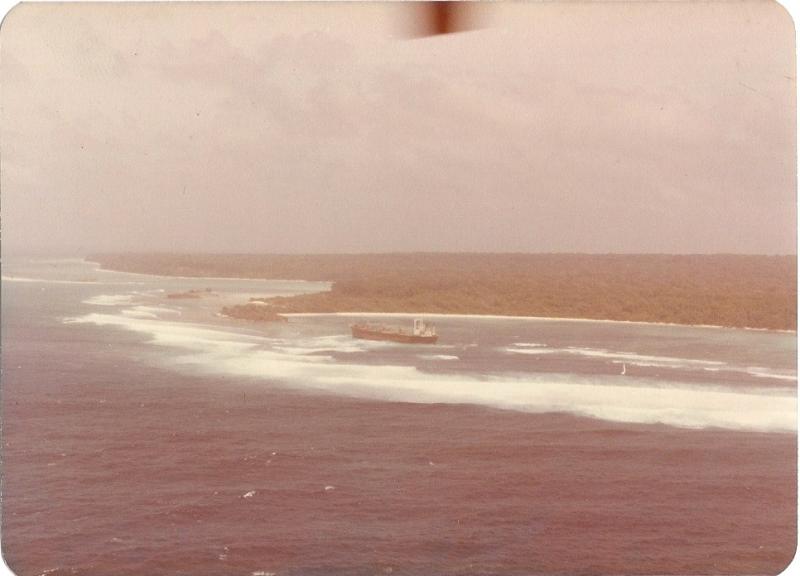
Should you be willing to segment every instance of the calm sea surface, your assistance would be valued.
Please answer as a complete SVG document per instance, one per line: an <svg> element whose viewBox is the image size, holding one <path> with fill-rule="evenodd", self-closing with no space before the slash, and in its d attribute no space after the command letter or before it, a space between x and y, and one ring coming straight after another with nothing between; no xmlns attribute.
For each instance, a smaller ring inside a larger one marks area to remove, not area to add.
<svg viewBox="0 0 800 576"><path fill-rule="evenodd" d="M440 334L439 344L414 346L352 340L348 325L364 316L293 316L287 324L250 324L216 316L221 306L259 296L323 290L325 283L169 278L102 271L82 260L4 260L2 296L3 556L18 575L114 575L633 574L776 574L794 555L796 539L796 335L788 333L600 322L430 316ZM206 289L202 298L173 299L167 293ZM411 317L385 317L387 323L408 324Z"/></svg>

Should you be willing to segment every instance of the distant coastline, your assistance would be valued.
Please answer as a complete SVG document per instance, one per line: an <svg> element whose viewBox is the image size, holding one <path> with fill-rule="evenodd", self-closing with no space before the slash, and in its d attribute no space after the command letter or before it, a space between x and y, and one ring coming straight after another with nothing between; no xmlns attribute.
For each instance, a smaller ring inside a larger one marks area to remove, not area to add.
<svg viewBox="0 0 800 576"><path fill-rule="evenodd" d="M683 327L707 329L733 329L764 332L775 332L796 334L797 330L787 329L757 328L746 326L739 327L705 324L685 324L670 322L662 322L569 317L516 316L506 315L429 313L423 312L368 312L351 311L347 312L326 312L316 313L310 312L284 313L283 317L340 316L386 317L411 318L423 316L427 318L454 318L496 320L513 320L550 321L559 322L628 324Z"/></svg>
<svg viewBox="0 0 800 576"><path fill-rule="evenodd" d="M221 276L197 275L180 275L154 272L134 271L112 266L106 266L101 262L88 257L75 259L77 261L96 265L99 270L123 272L127 274L153 277L154 276L168 277L178 279L194 280L198 279L217 280L235 280L252 281L264 278L253 277ZM280 281L290 283L304 282L313 283L317 283L320 281L288 278L268 278L272 281Z"/></svg>
<svg viewBox="0 0 800 576"><path fill-rule="evenodd" d="M492 254L413 254L270 255L94 254L86 258L103 268L127 272L191 278L293 279L332 282L331 290L290 297L257 298L253 303L238 305L236 317L255 320L293 314L399 314L454 315L647 323L789 331L796 331L796 256L684 255Z"/></svg>

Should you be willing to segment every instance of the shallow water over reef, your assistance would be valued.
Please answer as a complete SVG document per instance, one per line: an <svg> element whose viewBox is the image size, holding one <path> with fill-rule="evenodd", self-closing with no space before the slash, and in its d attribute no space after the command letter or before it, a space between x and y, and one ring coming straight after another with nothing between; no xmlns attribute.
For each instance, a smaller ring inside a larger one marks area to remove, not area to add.
<svg viewBox="0 0 800 576"><path fill-rule="evenodd" d="M784 333L639 324L437 317L438 344L410 346L352 340L347 327L362 316L301 316L283 324L255 325L215 316L223 304L247 301L249 297L326 289L316 283L210 279L178 279L102 271L85 262L54 260L3 263L3 402L4 446L3 553L17 574L285 574L778 573L793 556L796 539L796 335ZM202 298L175 299L167 294L203 290Z"/></svg>

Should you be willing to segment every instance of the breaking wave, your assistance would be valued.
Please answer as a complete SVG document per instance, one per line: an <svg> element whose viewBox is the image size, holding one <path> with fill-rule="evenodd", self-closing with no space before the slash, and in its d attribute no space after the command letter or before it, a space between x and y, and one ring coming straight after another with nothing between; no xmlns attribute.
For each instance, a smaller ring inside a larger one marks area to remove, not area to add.
<svg viewBox="0 0 800 576"><path fill-rule="evenodd" d="M119 306L128 305L133 302L133 294L114 294L112 295L103 294L94 296L82 301L82 303L86 304L102 306Z"/></svg>
<svg viewBox="0 0 800 576"><path fill-rule="evenodd" d="M748 390L723 388L706 388L675 382L667 383L629 377L540 374L511 377L495 375L476 377L460 374L431 374L410 366L355 364L335 360L329 355L315 354L357 344L338 336L292 340L232 332L208 326L110 314L92 313L65 321L121 328L145 335L153 345L175 348L174 365L184 370L188 367L205 372L256 378L300 389L309 389L370 399L424 403L466 403L535 413L563 412L617 422L662 424L691 428L715 427L756 431L791 432L796 431L796 399L793 389Z"/></svg>
<svg viewBox="0 0 800 576"><path fill-rule="evenodd" d="M427 360L460 360L459 356L455 355L437 354L423 354L418 356L419 358Z"/></svg>
<svg viewBox="0 0 800 576"><path fill-rule="evenodd" d="M745 371L749 374L756 377L790 381L797 381L797 374L792 371L777 371L759 367L748 367Z"/></svg>
<svg viewBox="0 0 800 576"><path fill-rule="evenodd" d="M508 352L518 354L568 354L586 357L607 359L636 365L649 366L720 366L726 363L717 361L649 355L645 355L627 352L621 352L598 349L577 347L555 348L546 347L543 345L517 344L514 346L526 346L522 348L511 347L504 349Z"/></svg>
<svg viewBox="0 0 800 576"><path fill-rule="evenodd" d="M794 381L798 378L795 371L787 370L779 371L762 367L742 366L736 366L721 361L638 354L629 352L611 351L604 349L583 348L579 347L551 348L541 344L516 343L513 347L503 348L508 353L527 355L573 355L590 358L606 359L615 364L625 364L633 366L684 369L700 369L711 372L729 371L743 373L756 377L790 381Z"/></svg>
<svg viewBox="0 0 800 576"><path fill-rule="evenodd" d="M159 315L167 314L172 315L181 315L181 311L171 308L156 306L150 306L140 305L127 309L123 309L120 313L124 316L135 318L150 318L155 319L159 318Z"/></svg>
<svg viewBox="0 0 800 576"><path fill-rule="evenodd" d="M309 355L323 353L359 353L391 346L390 343L378 341L356 340L348 336L339 335L321 336L308 339L276 339L272 349L291 354Z"/></svg>

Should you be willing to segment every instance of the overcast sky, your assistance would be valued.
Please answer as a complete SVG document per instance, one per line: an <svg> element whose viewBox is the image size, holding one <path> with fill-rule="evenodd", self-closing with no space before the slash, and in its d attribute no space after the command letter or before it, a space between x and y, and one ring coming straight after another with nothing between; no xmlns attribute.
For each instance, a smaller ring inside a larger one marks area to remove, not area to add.
<svg viewBox="0 0 800 576"><path fill-rule="evenodd" d="M713 2L492 4L479 6L481 29L444 36L411 39L403 30L417 8L404 4L34 4L17 6L7 17L0 32L2 247L5 253L27 250L89 251L102 250L285 252L441 251L700 252L795 253L795 31L790 17L776 2Z"/></svg>

